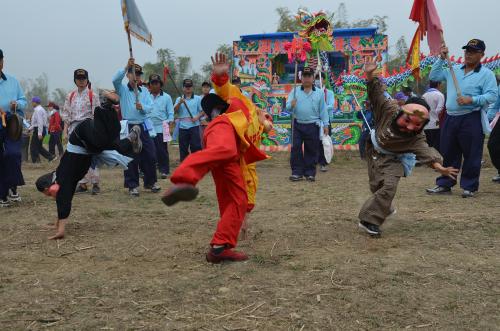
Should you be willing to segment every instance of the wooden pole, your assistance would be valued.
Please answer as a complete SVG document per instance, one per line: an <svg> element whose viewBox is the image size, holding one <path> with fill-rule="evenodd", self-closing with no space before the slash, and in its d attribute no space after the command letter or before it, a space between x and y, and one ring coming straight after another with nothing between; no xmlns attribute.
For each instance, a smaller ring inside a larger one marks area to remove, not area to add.
<svg viewBox="0 0 500 331"><path fill-rule="evenodd" d="M446 60L453 80L454 86L456 90L458 98L462 96L462 93L457 80L451 61L449 57L449 54L446 55ZM440 32L440 33L443 46L447 46L446 45L444 38L443 31Z"/></svg>
<svg viewBox="0 0 500 331"><path fill-rule="evenodd" d="M176 84L173 78L170 73L170 71L167 71L167 74L171 81L174 87L181 98L182 98L183 94L180 91L176 85ZM193 116L186 102L184 101L183 103L185 106L191 118L193 118Z"/></svg>
<svg viewBox="0 0 500 331"><path fill-rule="evenodd" d="M132 69L133 79L135 83L134 89L135 99L136 104L139 103L138 89L137 87L135 71L135 67L133 68ZM127 33L129 48L129 54L130 58L133 58L133 52L132 48L131 37L129 29L126 29Z"/></svg>
<svg viewBox="0 0 500 331"><path fill-rule="evenodd" d="M295 65L294 84L294 98L295 102L297 100L296 97L297 79L298 71L298 61L299 60L295 59ZM293 144L294 132L294 117L295 107L292 108L291 121L291 137L290 146L294 145Z"/></svg>
<svg viewBox="0 0 500 331"><path fill-rule="evenodd" d="M316 70L319 74L320 85L320 89L323 90L323 84L321 75L322 69L321 61L320 57L319 48L317 51L317 70ZM319 71L318 69L319 67Z"/></svg>

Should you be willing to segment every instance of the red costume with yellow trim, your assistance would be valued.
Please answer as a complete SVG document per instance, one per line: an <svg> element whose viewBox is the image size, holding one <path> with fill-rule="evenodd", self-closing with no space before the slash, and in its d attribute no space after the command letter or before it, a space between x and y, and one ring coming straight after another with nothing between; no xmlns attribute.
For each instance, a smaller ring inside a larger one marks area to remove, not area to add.
<svg viewBox="0 0 500 331"><path fill-rule="evenodd" d="M206 148L188 156L173 173L171 180L174 184L188 184L195 185L211 170L214 179L221 217L210 245L223 245L229 248L235 248L241 226L247 212L251 211L255 203L255 195L258 183L258 179L255 167L255 162L269 158L259 148L264 125L259 119L258 111L255 107L241 92L239 88L229 83L229 78L227 73L219 76L213 75L212 80L215 85L215 92L230 105L225 113L212 120L205 130L203 138Z"/></svg>

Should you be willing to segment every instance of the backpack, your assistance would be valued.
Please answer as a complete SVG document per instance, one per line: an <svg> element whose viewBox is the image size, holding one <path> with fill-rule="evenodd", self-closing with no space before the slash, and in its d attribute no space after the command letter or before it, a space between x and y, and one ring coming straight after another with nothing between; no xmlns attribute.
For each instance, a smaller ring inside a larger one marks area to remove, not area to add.
<svg viewBox="0 0 500 331"><path fill-rule="evenodd" d="M93 111L93 90L89 90L89 98L92 111ZM74 97L76 93L76 91L72 91L70 95L69 102L71 104Z"/></svg>

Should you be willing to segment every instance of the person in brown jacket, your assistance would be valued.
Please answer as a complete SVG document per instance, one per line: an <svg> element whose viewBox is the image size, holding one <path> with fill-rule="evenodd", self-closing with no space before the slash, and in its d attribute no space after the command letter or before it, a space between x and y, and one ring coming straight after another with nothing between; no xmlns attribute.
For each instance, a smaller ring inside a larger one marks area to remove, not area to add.
<svg viewBox="0 0 500 331"><path fill-rule="evenodd" d="M384 223L385 219L395 211L391 206L400 178L409 175L417 159L422 164L426 164L445 176L456 177L459 170L451 167L446 168L442 166L442 157L436 150L428 146L426 140L423 129L429 120L429 106L422 98L416 97L409 98L404 105L400 106L393 100L389 100L384 97L384 91L381 83L374 73L378 65L369 58L365 58L364 70L367 78L367 87L368 97L372 108L376 130L371 128L371 135L366 144L366 156L368 164L369 185L372 195L364 204L359 213L359 228L372 236L380 236L381 232L379 227Z"/></svg>

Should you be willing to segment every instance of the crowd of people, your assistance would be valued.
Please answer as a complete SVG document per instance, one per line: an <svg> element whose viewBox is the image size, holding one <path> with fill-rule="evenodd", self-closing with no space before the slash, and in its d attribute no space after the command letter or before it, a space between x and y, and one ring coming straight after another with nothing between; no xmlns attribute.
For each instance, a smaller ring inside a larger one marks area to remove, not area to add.
<svg viewBox="0 0 500 331"><path fill-rule="evenodd" d="M29 145L32 162L40 162L40 156L51 162L56 159L56 148L61 160L57 170L41 177L37 182L37 189L56 198L58 213L53 239L63 239L74 193L89 192L99 194L101 190L99 168L102 164L124 167L124 186L132 198L140 196L140 180L142 176L144 190L156 193L161 191L158 179L165 179L171 174L169 142L175 138L179 144L180 165L171 176L172 185L162 196L162 201L169 206L181 201L192 201L198 193L196 185L207 172L212 171L219 202L221 217L206 257L208 261L216 263L226 260L239 261L246 259L246 254L233 251L241 228L245 229L246 216L254 207L258 181L254 162L268 158L259 149L261 135L272 127L270 118L256 107L241 88L241 80L236 76L229 82L229 60L221 54L215 54L211 82L202 82L202 95L195 95L193 79L185 78L182 83L182 92L175 100L163 90L164 83L159 74L152 74L143 83L143 69L131 58L111 79L115 91L94 91L89 80L89 72L83 68L74 71L75 89L68 94L62 107L50 101L45 109L40 98L35 96L31 101L33 111L30 122L21 121L31 136ZM440 60L432 65L429 88L420 96L407 87L391 96L375 73L378 65L369 58L365 59L368 98L358 118L363 121L363 132L359 143L361 156L368 164L369 186L372 194L359 211L359 228L372 236L381 236L380 227L388 216L394 213L393 201L400 178L409 176L415 164L427 165L439 172L435 187L427 189L428 195L450 194L459 174L463 198L473 197L478 190L485 134L490 134L488 148L493 164L499 172L492 180L500 183L500 128L496 123L500 115L500 77L481 65L486 46L482 40L473 39L464 46L464 64L448 68L443 65L449 49L443 47ZM315 182L317 168L324 172L328 171L322 137L331 135L331 123L335 101L334 92L324 86L325 74L306 67L301 71L300 84L292 88L287 98L286 109L292 116L290 168L290 182ZM18 80L4 72L4 54L0 49L0 111L3 121L0 131L0 206L5 207L21 200L17 187L25 185L21 169L22 153L27 140L11 137L6 122L16 116L25 117L28 104ZM454 70L461 92L455 89L450 70ZM49 150L45 149L43 141L49 134ZM447 83L446 97L441 90L441 82Z"/></svg>

